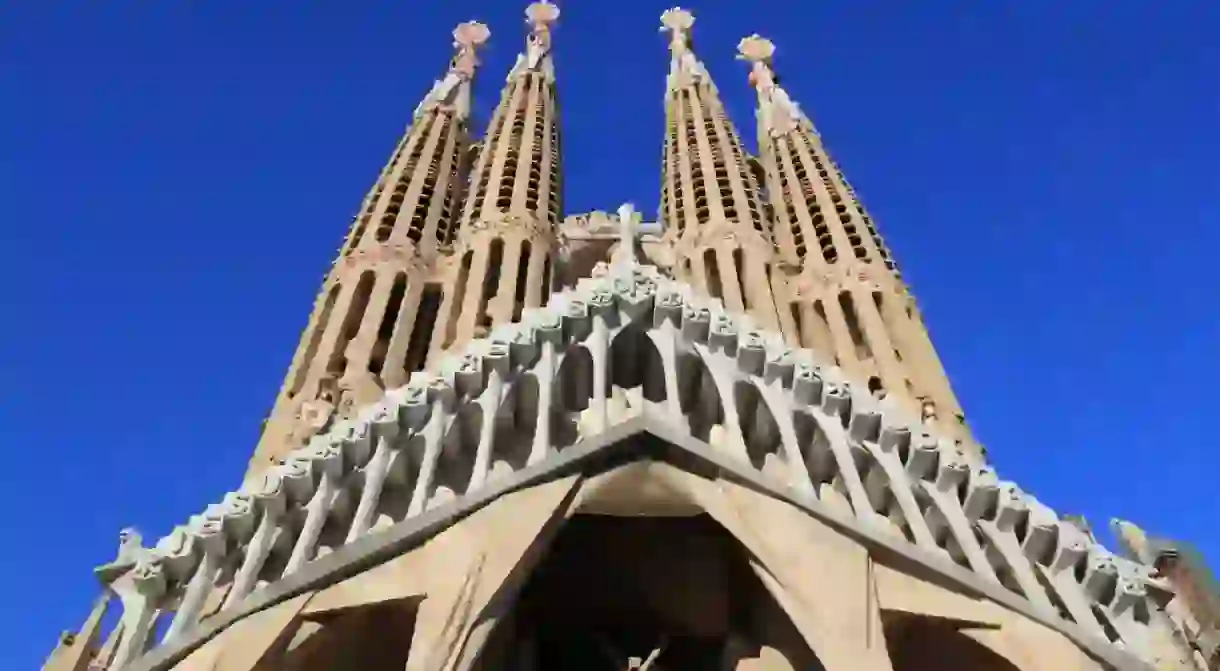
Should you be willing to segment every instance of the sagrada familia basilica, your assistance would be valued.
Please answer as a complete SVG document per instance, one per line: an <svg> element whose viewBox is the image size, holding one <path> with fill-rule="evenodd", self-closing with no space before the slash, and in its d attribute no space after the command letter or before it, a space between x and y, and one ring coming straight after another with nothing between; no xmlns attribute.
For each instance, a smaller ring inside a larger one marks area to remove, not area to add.
<svg viewBox="0 0 1220 671"><path fill-rule="evenodd" d="M325 280L242 483L154 543L124 529L116 559L95 569L103 594L81 628L62 637L44 667L47 671L599 670L1056 671L1207 669L1212 649L1186 631L1173 584L1153 566L1107 551L1087 529L996 473L970 431L908 287L871 218L773 67L774 44L754 34L736 45L756 98L757 154L749 153L692 43L693 14L677 7L661 15L669 51L659 222L645 222L632 206L571 216L564 211L558 79L551 49L560 10L545 0L528 6L526 39L483 136L470 129L472 85L489 28L474 21L457 26L449 67L416 108L404 135L360 208Z"/></svg>

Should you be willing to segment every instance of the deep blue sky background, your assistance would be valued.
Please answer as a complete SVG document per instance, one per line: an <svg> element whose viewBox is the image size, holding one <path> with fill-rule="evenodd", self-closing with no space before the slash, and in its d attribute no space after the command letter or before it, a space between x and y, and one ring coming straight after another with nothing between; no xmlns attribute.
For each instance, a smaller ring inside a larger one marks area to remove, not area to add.
<svg viewBox="0 0 1220 671"><path fill-rule="evenodd" d="M480 127L522 42L521 2L438 2L305 0L0 0L0 399L1 489L9 500L0 564L8 606L0 616L0 668L36 668L62 628L76 627L97 592L90 568L113 557L119 528L134 523L155 539L237 484L326 269L350 219L421 96L446 65L452 25L473 16L489 23L494 33L477 89ZM809 111L876 218L915 291L970 419L1000 470L1061 512L1084 512L1096 525L1123 515L1162 533L1195 540L1215 563L1219 558L1216 432L1220 288L1215 272L1220 234L1220 50L1214 37L1220 6L1216 2L883 1L706 1L697 6L696 49L710 67L744 136L753 144L752 97L733 52L738 38L757 30L779 44L777 65L789 90ZM658 201L666 53L656 20L668 1L621 0L567 4L556 36L565 136L568 210L611 209L626 199L653 213Z"/></svg>

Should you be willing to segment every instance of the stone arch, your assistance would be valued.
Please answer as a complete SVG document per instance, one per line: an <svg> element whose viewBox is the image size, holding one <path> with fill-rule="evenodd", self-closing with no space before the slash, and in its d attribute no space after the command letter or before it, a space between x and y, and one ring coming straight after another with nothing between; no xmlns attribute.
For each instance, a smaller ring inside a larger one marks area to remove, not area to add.
<svg viewBox="0 0 1220 671"><path fill-rule="evenodd" d="M644 400L654 403L664 403L666 399L665 373L663 360L655 344L641 324L637 321L616 333L611 344L609 356L610 371L608 376L612 389L616 387L628 390L640 389Z"/></svg>
<svg viewBox="0 0 1220 671"><path fill-rule="evenodd" d="M754 383L744 380L739 380L734 383L734 404L736 408L747 453L751 463L759 471L784 478L786 470L780 431L775 416L760 391Z"/></svg>
<svg viewBox="0 0 1220 671"><path fill-rule="evenodd" d="M885 639L894 671L1021 671L1020 667L986 646L976 641L948 622L929 618L905 615L894 615L886 618L884 626Z"/></svg>
<svg viewBox="0 0 1220 671"><path fill-rule="evenodd" d="M712 374L705 361L697 354L688 352L679 355L677 364L679 384L680 406L689 424L691 436L709 443L713 427L723 424L725 416L723 402Z"/></svg>
<svg viewBox="0 0 1220 671"><path fill-rule="evenodd" d="M562 527L524 583L508 625L494 633L481 662L492 668L510 668L503 661L529 655L538 668L587 668L592 670L625 668L628 655L644 658L655 648L659 668L759 668L825 671L785 611L751 568L750 553L731 532L705 513L673 516L582 514L579 510ZM576 591L582 598L569 598Z"/></svg>

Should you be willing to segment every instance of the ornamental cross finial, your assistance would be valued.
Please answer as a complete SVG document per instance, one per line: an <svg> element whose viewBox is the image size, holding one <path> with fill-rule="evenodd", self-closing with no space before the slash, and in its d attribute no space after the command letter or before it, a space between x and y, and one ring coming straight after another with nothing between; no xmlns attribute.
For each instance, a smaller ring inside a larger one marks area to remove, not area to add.
<svg viewBox="0 0 1220 671"><path fill-rule="evenodd" d="M752 66L750 77L750 84L759 89L769 89L775 85L771 63L775 50L774 43L756 34L754 34L741 40L738 45L738 59L750 62Z"/></svg>
<svg viewBox="0 0 1220 671"><path fill-rule="evenodd" d="M623 265L631 265L637 260L636 250L637 213L632 203L624 203L618 208L619 248L619 263Z"/></svg>
<svg viewBox="0 0 1220 671"><path fill-rule="evenodd" d="M664 12L660 17L662 25L661 32L670 31L670 43L669 47L673 58L678 59L690 51L691 41L690 32L695 20L694 16L687 10L678 7L674 7Z"/></svg>
<svg viewBox="0 0 1220 671"><path fill-rule="evenodd" d="M775 51L775 45L766 38L754 34L741 40L738 45L738 59L752 63L748 82L757 90L759 104L759 114L763 125L772 136L783 135L797 128L802 117L802 113L798 105L792 101L782 87L778 84L772 62Z"/></svg>
<svg viewBox="0 0 1220 671"><path fill-rule="evenodd" d="M457 51L454 57L451 71L461 76L472 77L478 63L476 50L488 41L491 32L486 25L476 21L469 21L460 24L453 30L454 46Z"/></svg>
<svg viewBox="0 0 1220 671"><path fill-rule="evenodd" d="M529 5L526 10L526 21L530 28L530 32L527 38L527 48L526 53L528 68L537 68L543 56L551 50L551 41L550 26L557 21L560 15L560 11L558 7L550 2L543 0Z"/></svg>

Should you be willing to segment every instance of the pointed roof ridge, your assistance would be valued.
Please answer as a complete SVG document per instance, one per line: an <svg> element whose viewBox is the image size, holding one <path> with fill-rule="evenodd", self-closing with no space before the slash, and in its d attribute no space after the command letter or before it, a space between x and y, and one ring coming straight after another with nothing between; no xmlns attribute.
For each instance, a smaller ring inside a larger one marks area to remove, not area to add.
<svg viewBox="0 0 1220 671"><path fill-rule="evenodd" d="M800 107L780 84L773 65L773 59L776 48L773 42L755 33L741 40L738 45L738 59L752 63L749 82L756 92L758 100L757 114L766 132L772 136L784 135L803 126L813 131L812 123Z"/></svg>
<svg viewBox="0 0 1220 671"><path fill-rule="evenodd" d="M674 7L663 12L660 18L661 23L660 32L671 33L668 47L671 55L669 73L667 77L667 89L671 92L698 83L705 83L715 91L715 85L705 65L694 53L691 30L695 22L695 17L690 11L679 7Z"/></svg>
<svg viewBox="0 0 1220 671"><path fill-rule="evenodd" d="M530 4L525 10L526 24L530 26L524 51L519 54L516 61L507 78L510 82L515 77L526 72L535 72L554 79L554 65L552 53L551 25L558 21L560 14L559 7L548 0L540 0Z"/></svg>
<svg viewBox="0 0 1220 671"><path fill-rule="evenodd" d="M491 34L490 29L483 23L474 20L461 23L453 31L453 46L456 51L451 60L444 78L437 80L414 111L412 119L418 119L424 114L447 104L452 106L458 118L465 119L469 117L471 109L471 84L479 62L477 49L487 42Z"/></svg>

